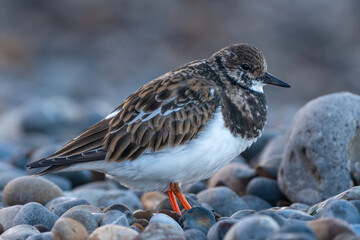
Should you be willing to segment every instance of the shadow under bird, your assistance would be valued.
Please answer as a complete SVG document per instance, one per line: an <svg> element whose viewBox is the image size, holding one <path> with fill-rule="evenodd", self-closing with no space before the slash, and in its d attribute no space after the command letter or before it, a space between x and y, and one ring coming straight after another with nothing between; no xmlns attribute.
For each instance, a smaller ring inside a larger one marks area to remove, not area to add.
<svg viewBox="0 0 360 240"><path fill-rule="evenodd" d="M210 177L256 141L262 133L266 120L267 103L263 91L263 86L268 84L283 87L291 87L286 83L281 81L268 73L265 58L257 48L247 44L236 44L223 48L207 59L192 61L149 82L130 95L110 114L72 140L55 153L43 159L29 163L26 168L44 168L38 175L62 171L92 170L111 175L122 184L130 188L146 191L166 191L174 211L180 213L175 196L187 211L191 207L181 192L180 185L197 182Z"/></svg>

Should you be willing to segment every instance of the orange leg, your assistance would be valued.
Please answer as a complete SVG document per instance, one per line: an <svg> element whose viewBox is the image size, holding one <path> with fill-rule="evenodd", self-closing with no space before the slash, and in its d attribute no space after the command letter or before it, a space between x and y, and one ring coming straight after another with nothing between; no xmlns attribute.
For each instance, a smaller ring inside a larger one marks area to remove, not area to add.
<svg viewBox="0 0 360 240"><path fill-rule="evenodd" d="M178 212L177 213L181 214L180 209L177 203L174 193L171 191L167 191L167 194L169 199L174 212Z"/></svg>
<svg viewBox="0 0 360 240"><path fill-rule="evenodd" d="M176 181L176 183L171 183L170 186L171 192L173 192L179 200L181 204L182 204L186 211L187 210L188 210L192 208L190 204L188 202L183 194L182 193L179 185Z"/></svg>

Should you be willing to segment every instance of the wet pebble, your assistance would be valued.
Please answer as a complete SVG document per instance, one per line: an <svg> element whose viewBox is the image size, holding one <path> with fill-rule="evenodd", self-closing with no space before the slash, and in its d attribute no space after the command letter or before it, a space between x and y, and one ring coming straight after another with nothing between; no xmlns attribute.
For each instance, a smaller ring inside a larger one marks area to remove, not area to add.
<svg viewBox="0 0 360 240"><path fill-rule="evenodd" d="M257 211L265 209L268 209L272 207L270 203L263 199L257 196L253 195L244 195L246 196L242 196L241 199L244 200L247 205L248 205L249 209Z"/></svg>
<svg viewBox="0 0 360 240"><path fill-rule="evenodd" d="M3 194L4 194L4 198L5 202L9 205L24 204L30 202L37 202L44 205L49 201L53 199L64 195L61 189L53 183L41 177L37 176L23 176L12 180L5 186Z"/></svg>
<svg viewBox="0 0 360 240"><path fill-rule="evenodd" d="M208 187L211 188L218 186L226 186L233 190L233 191L239 195L245 195L246 187L249 181L255 176L255 171L246 164L236 162L232 162L227 165L214 174L208 181Z"/></svg>
<svg viewBox="0 0 360 240"><path fill-rule="evenodd" d="M53 240L86 240L88 236L88 232L82 224L75 220L70 218L67 218L63 217L65 218L60 218L55 224L51 231L52 233Z"/></svg>
<svg viewBox="0 0 360 240"><path fill-rule="evenodd" d="M0 223L5 231L13 226L13 220L16 215L21 208L22 208L22 205L15 205L13 206L7 207L0 209Z"/></svg>
<svg viewBox="0 0 360 240"><path fill-rule="evenodd" d="M2 234L1 233L0 239L3 240L25 240L29 237L40 233L34 226L23 224L25 225L18 225L7 230Z"/></svg>
<svg viewBox="0 0 360 240"><path fill-rule="evenodd" d="M82 224L88 232L89 234L93 232L98 226L98 223L95 218L90 211L89 211L82 209L72 209L74 208L70 209L61 216L61 218L70 218L75 220Z"/></svg>
<svg viewBox="0 0 360 240"><path fill-rule="evenodd" d="M266 239L270 237L279 230L279 226L277 222L268 216L254 215L242 219L232 226L229 231L225 234L224 240L228 240L257 239Z"/></svg>
<svg viewBox="0 0 360 240"><path fill-rule="evenodd" d="M215 212L219 213L222 216L230 216L237 211L247 209L249 209L249 207L235 192L230 189L226 187L214 187L216 188L211 188L203 191L198 194L198 200L203 203L209 204L213 208Z"/></svg>
<svg viewBox="0 0 360 240"><path fill-rule="evenodd" d="M276 180L271 179L263 177L256 177L251 180L247 186L246 193L248 195L254 195L259 197L265 200L274 206L281 200L285 198L284 197L282 193L281 193Z"/></svg>
<svg viewBox="0 0 360 240"><path fill-rule="evenodd" d="M64 213L71 208L75 206L82 205L89 205L89 202L84 199L73 198L69 197L58 197L60 198L56 198L48 202L45 206L47 208L54 213L59 216L60 216Z"/></svg>
<svg viewBox="0 0 360 240"><path fill-rule="evenodd" d="M215 217L213 213L207 209L202 207L195 207L185 212L181 217L179 221L180 224L184 230L193 229L197 229L201 231L205 234L208 232L212 225L216 223Z"/></svg>
<svg viewBox="0 0 360 240"><path fill-rule="evenodd" d="M160 192L150 192L142 194L141 198L141 202L145 210L153 211L153 212L155 211L158 204L165 199L167 199L167 196L164 194Z"/></svg>
<svg viewBox="0 0 360 240"><path fill-rule="evenodd" d="M98 228L89 236L88 240L110 240L114 239L119 240L130 240L135 238L135 237L140 234L136 231L128 227L117 225L106 225Z"/></svg>
<svg viewBox="0 0 360 240"><path fill-rule="evenodd" d="M51 229L58 218L58 216L51 212L46 208L40 204L35 202L31 202L26 204L17 212L17 213L13 220L13 226L24 224L33 225L41 224L45 226L49 229Z"/></svg>
<svg viewBox="0 0 360 240"><path fill-rule="evenodd" d="M207 236L201 231L197 229L189 229L184 232L186 240L208 240Z"/></svg>
<svg viewBox="0 0 360 240"><path fill-rule="evenodd" d="M232 226L238 222L238 220L237 219L229 218L227 219L226 219L219 221L211 227L207 234L207 238L210 240L222 240L225 236L228 231Z"/></svg>
<svg viewBox="0 0 360 240"><path fill-rule="evenodd" d="M178 229L178 228L168 224L162 223L153 222L148 225L144 230L144 231L134 238L133 240L165 240L169 239L174 240L185 240L185 236L183 231Z"/></svg>
<svg viewBox="0 0 360 240"><path fill-rule="evenodd" d="M98 219L99 226L110 225L114 225L129 226L129 223L125 214L124 214L120 211L114 210L110 210L103 214L99 220Z"/></svg>

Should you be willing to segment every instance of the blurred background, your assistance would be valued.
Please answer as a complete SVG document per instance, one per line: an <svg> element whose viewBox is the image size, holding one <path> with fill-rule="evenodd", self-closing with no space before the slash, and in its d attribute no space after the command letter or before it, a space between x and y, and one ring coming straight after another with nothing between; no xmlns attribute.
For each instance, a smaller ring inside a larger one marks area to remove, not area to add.
<svg viewBox="0 0 360 240"><path fill-rule="evenodd" d="M62 143L69 140L106 115L131 93L145 83L187 62L208 57L214 52L227 45L243 42L257 46L263 51L268 63L268 71L282 80L292 85L291 89L269 87L265 89L269 106L268 129L284 129L290 122L297 109L311 99L333 92L348 91L360 94L360 0L302 0L219 1L191 0L141 0L135 1L113 0L99 1L93 0L63 1L29 0L0 0L0 158L7 156L16 150Z"/></svg>

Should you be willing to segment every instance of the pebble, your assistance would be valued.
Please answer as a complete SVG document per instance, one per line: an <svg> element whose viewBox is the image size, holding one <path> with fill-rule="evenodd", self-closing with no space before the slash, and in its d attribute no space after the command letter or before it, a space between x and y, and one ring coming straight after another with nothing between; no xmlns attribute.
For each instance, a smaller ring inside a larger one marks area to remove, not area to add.
<svg viewBox="0 0 360 240"><path fill-rule="evenodd" d="M150 219L149 224L154 222L157 223L162 223L170 225L175 229L177 228L180 231L182 231L182 229L178 222L177 222L171 217L163 213L157 213ZM185 227L184 230L186 230ZM184 216L186 213L183 215Z"/></svg>
<svg viewBox="0 0 360 240"><path fill-rule="evenodd" d="M5 186L3 194L5 202L9 205L24 204L31 202L37 202L44 205L49 201L53 199L64 195L61 189L53 183L41 177L37 176L23 176L12 180Z"/></svg>
<svg viewBox="0 0 360 240"><path fill-rule="evenodd" d="M51 231L44 225L40 224L37 224L33 226L36 227L40 232L41 233Z"/></svg>
<svg viewBox="0 0 360 240"><path fill-rule="evenodd" d="M2 234L1 233L0 239L3 240L25 240L29 237L33 235L41 233L33 226L27 225L23 224L25 225L18 225L7 230Z"/></svg>
<svg viewBox="0 0 360 240"><path fill-rule="evenodd" d="M351 224L351 228L355 233L357 236L360 236L360 224Z"/></svg>
<svg viewBox="0 0 360 240"><path fill-rule="evenodd" d="M237 211L247 209L249 209L248 205L233 191L226 187L214 187L216 188L211 188L203 191L198 194L198 200L203 203L209 204L214 210L216 212L222 216L230 216Z"/></svg>
<svg viewBox="0 0 360 240"><path fill-rule="evenodd" d="M70 180L60 176L52 174L48 175L45 175L44 178L50 181L58 186L61 190L66 191L70 191L72 188L72 184Z"/></svg>
<svg viewBox="0 0 360 240"><path fill-rule="evenodd" d="M354 177L355 182L360 182L360 169L358 166L358 162L360 155L357 147L360 143L360 132L359 128L360 110L360 96L355 94L344 92L327 95L314 99L301 108L295 116L288 133L288 141L285 147L284 157L279 169L278 180L279 186L282 192L293 202L302 202L308 204L314 204L324 200L346 190L354 185L352 177Z"/></svg>
<svg viewBox="0 0 360 240"><path fill-rule="evenodd" d="M71 208L73 209L70 209L61 216L61 218L70 218L75 220L82 224L88 232L90 234L98 227L98 223L95 218L90 211L89 211L82 209L77 209Z"/></svg>
<svg viewBox="0 0 360 240"><path fill-rule="evenodd" d="M255 175L255 171L246 164L235 162L231 162L217 172L209 179L208 184L208 188L211 188L219 186L225 186L229 188L239 195L245 195L246 187L248 183Z"/></svg>
<svg viewBox="0 0 360 240"><path fill-rule="evenodd" d="M0 224L0 236L4 231L4 226L3 228L2 224Z"/></svg>
<svg viewBox="0 0 360 240"><path fill-rule="evenodd" d="M133 210L130 209L126 206L122 204L117 204L115 203L106 208L103 212L105 213L111 210L117 210L122 212L127 218L128 222L130 225L135 221L135 217L133 215Z"/></svg>
<svg viewBox="0 0 360 240"><path fill-rule="evenodd" d="M317 218L324 218L333 217L341 219L351 224L360 223L360 216L359 212L355 206L353 204L346 200L340 199L334 199L331 201L327 202L327 204L314 215Z"/></svg>
<svg viewBox="0 0 360 240"><path fill-rule="evenodd" d="M46 208L40 204L35 202L31 202L26 204L18 211L13 220L13 226L24 224L33 225L41 224L45 226L49 229L51 229L58 218L58 216L51 212Z"/></svg>
<svg viewBox="0 0 360 240"><path fill-rule="evenodd" d="M22 205L16 205L12 206L3 208L0 209L0 223L5 231L12 227L13 225L13 220L16 215L18 212L22 207Z"/></svg>
<svg viewBox="0 0 360 240"><path fill-rule="evenodd" d="M277 222L268 216L253 215L242 219L232 226L226 234L223 240L233 240L264 239L271 237L274 233L278 231L280 227Z"/></svg>
<svg viewBox="0 0 360 240"><path fill-rule="evenodd" d="M293 233L287 233L277 232L279 233L275 233L269 240L315 240L317 239L313 236L309 234L301 232Z"/></svg>
<svg viewBox="0 0 360 240"><path fill-rule="evenodd" d="M133 209L138 209L142 208L142 204L135 194L129 191L120 189L113 190L91 189L81 189L74 191L68 192L68 195L77 198L82 198L87 200L90 204L98 207L103 206L107 207L111 205L116 203L120 203L125 205Z"/></svg>
<svg viewBox="0 0 360 240"><path fill-rule="evenodd" d="M239 220L243 218L254 214L255 213L257 212L253 210L242 210L235 212L232 216L231 214L231 218Z"/></svg>
<svg viewBox="0 0 360 240"><path fill-rule="evenodd" d="M173 210L169 200L167 197L160 202L156 208L156 211L154 212L160 212L161 210L165 210L165 209L169 210ZM184 194L185 197L188 202L192 207L196 207L201 206L201 204L198 200L195 194L188 194ZM178 199L176 198L178 206L179 206L180 210L183 210L184 208Z"/></svg>
<svg viewBox="0 0 360 240"><path fill-rule="evenodd" d="M199 182L187 185L186 184L183 188L183 193L188 193L197 194L202 191L206 189L207 187L205 183L201 181Z"/></svg>
<svg viewBox="0 0 360 240"><path fill-rule="evenodd" d="M176 227L174 227L171 225L163 223L159 223L153 222L148 225L144 230L144 231L134 238L133 240L185 240L185 235L183 231L181 229L181 231Z"/></svg>
<svg viewBox="0 0 360 240"><path fill-rule="evenodd" d="M70 218L63 217L58 220L55 224L51 231L52 233L53 240L86 240L88 237L88 233L84 226L82 224L75 220Z"/></svg>
<svg viewBox="0 0 360 240"><path fill-rule="evenodd" d="M341 234L350 234L354 236L356 236L355 234L349 225L349 224L344 221L340 219L332 218L326 218L322 219L319 219L312 221L307 222L307 226L308 226L314 230L316 237L317 240L331 240L335 239L335 237Z"/></svg>
<svg viewBox="0 0 360 240"><path fill-rule="evenodd" d="M75 206L82 205L89 205L89 202L84 199L73 198L69 197L58 197L60 198L56 198L48 202L45 206L47 208L52 212L59 216L60 216L64 213L71 208Z"/></svg>
<svg viewBox="0 0 360 240"><path fill-rule="evenodd" d="M45 233L41 233L33 235L27 238L26 240L53 240L52 235L52 233L50 232L43 232Z"/></svg>
<svg viewBox="0 0 360 240"><path fill-rule="evenodd" d="M314 239L316 238L315 233L310 227L305 224L302 224L299 223L295 224L287 224L281 227L279 231L279 233L304 233L308 235L309 236Z"/></svg>
<svg viewBox="0 0 360 240"><path fill-rule="evenodd" d="M137 219L145 219L149 221L150 221L150 219L154 216L153 213L147 210L138 210L133 213L133 217Z"/></svg>
<svg viewBox="0 0 360 240"><path fill-rule="evenodd" d="M265 200L274 206L281 200L285 198L284 197L279 188L276 180L271 179L263 177L256 177L251 180L247 186L246 193L248 195L254 195L259 197Z"/></svg>
<svg viewBox="0 0 360 240"><path fill-rule="evenodd" d="M5 171L0 171L0 191L4 189L7 184L14 179L22 176L26 174L22 171L18 170L3 170Z"/></svg>
<svg viewBox="0 0 360 240"><path fill-rule="evenodd" d="M128 227L117 225L106 225L98 228L89 236L88 240L130 240L135 238L135 237L140 234L136 231Z"/></svg>
<svg viewBox="0 0 360 240"><path fill-rule="evenodd" d="M113 181L106 180L104 181L95 181L84 184L77 187L73 189L74 191L79 190L88 189L86 190L93 189L110 190L114 190L119 189L119 184Z"/></svg>
<svg viewBox="0 0 360 240"><path fill-rule="evenodd" d="M245 158L248 162L249 161L253 159L263 150L266 145L275 135L274 133L269 131L264 131L266 132L263 132L260 138L248 148L243 152L242 151L241 156Z"/></svg>
<svg viewBox="0 0 360 240"><path fill-rule="evenodd" d="M79 209L86 210L92 213L93 214L97 213L101 213L101 210L97 207L90 205L78 205L71 208L73 210L77 209L77 210Z"/></svg>
<svg viewBox="0 0 360 240"><path fill-rule="evenodd" d="M309 205L301 203L292 203L290 206L291 208L303 211L303 212L307 212L307 211L310 207Z"/></svg>
<svg viewBox="0 0 360 240"><path fill-rule="evenodd" d="M186 240L208 240L207 236L202 232L200 230L194 229L189 229L184 232Z"/></svg>
<svg viewBox="0 0 360 240"><path fill-rule="evenodd" d="M287 221L287 220L275 212L271 210L267 209L268 210L262 210L255 213L254 216L256 215L260 215L263 216L263 215L271 217L271 218L277 222L279 226L283 226Z"/></svg>
<svg viewBox="0 0 360 240"><path fill-rule="evenodd" d="M145 210L149 210L150 211L155 212L157 207L159 203L165 199L167 199L167 196L164 194L160 192L148 192L141 195L141 202Z"/></svg>
<svg viewBox="0 0 360 240"><path fill-rule="evenodd" d="M129 223L125 214L124 215L121 211L115 210L110 210L103 214L101 218L98 220L99 226L110 225L114 225L129 226Z"/></svg>
<svg viewBox="0 0 360 240"><path fill-rule="evenodd" d="M91 172L89 171L77 171L75 172L66 172L56 173L56 175L63 177L71 181L72 187L75 188L75 187L89 183L91 180Z"/></svg>
<svg viewBox="0 0 360 240"><path fill-rule="evenodd" d="M174 212L170 210L165 209L160 211L159 212L159 213L163 213L171 217L177 222L179 222L181 215L178 213Z"/></svg>
<svg viewBox="0 0 360 240"><path fill-rule="evenodd" d="M207 238L210 240L222 240L225 236L228 231L232 226L238 222L238 220L237 219L229 218L230 219L226 219L219 221L210 228L207 234Z"/></svg>
<svg viewBox="0 0 360 240"><path fill-rule="evenodd" d="M282 159L282 155L284 151L284 147L287 141L287 137L284 133L275 137L269 141L266 145L264 149L261 153L259 157L257 165L255 167L255 172L257 176L267 177L268 178L277 179L277 177L278 169L281 163Z"/></svg>
<svg viewBox="0 0 360 240"><path fill-rule="evenodd" d="M283 207L276 211L277 214L285 218L292 219L296 219L304 221L315 220L315 217L308 214L302 211L290 208L291 207Z"/></svg>
<svg viewBox="0 0 360 240"><path fill-rule="evenodd" d="M253 195L245 195L241 197L242 201L243 199L247 205L248 205L249 209L257 211L265 209L268 209L272 207L270 203L263 199L257 196Z"/></svg>
<svg viewBox="0 0 360 240"><path fill-rule="evenodd" d="M195 207L185 212L181 217L179 221L180 224L184 230L193 229L197 229L201 231L205 234L209 231L210 227L216 223L215 217L213 213L207 209L202 207Z"/></svg>

